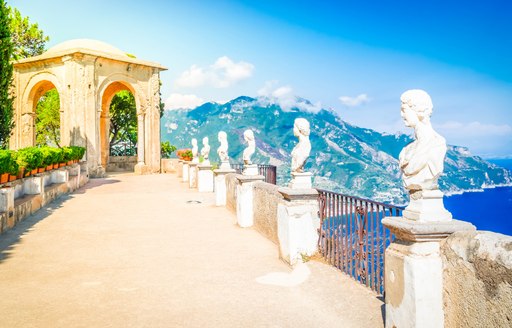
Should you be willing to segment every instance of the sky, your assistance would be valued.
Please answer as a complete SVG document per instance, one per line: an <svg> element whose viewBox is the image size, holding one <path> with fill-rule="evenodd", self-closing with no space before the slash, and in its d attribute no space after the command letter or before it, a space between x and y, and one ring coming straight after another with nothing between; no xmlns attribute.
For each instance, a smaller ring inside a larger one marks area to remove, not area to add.
<svg viewBox="0 0 512 328"><path fill-rule="evenodd" d="M425 1L307 1L233 0L143 1L119 0L99 1L49 0L45 1L7 0L8 4L17 8L50 37L49 47L68 40L81 38L96 39L110 44L141 59L160 63L169 69L161 73L163 99L169 111L181 107L194 107L208 101L225 102L242 95L271 97L284 106L292 106L297 96L312 102L311 110L330 107L349 123L383 132L393 133L397 132L412 133L403 123L400 116L400 94L409 89L423 89L431 95L435 107L431 120L434 127L452 145L467 146L473 154L488 158L512 157L512 2L506 0L470 1L435 0Z"/></svg>

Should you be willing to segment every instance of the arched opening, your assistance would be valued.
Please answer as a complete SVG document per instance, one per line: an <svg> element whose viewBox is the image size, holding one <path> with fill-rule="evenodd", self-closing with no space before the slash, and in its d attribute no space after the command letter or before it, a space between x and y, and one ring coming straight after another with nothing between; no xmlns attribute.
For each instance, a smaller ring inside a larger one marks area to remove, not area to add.
<svg viewBox="0 0 512 328"><path fill-rule="evenodd" d="M60 127L61 123L60 112L60 99L59 94L56 88L53 88L42 95L37 102L35 112L36 113L35 120L35 146L44 146L61 147L61 136Z"/></svg>
<svg viewBox="0 0 512 328"><path fill-rule="evenodd" d="M133 89L130 85L123 82L114 82L106 88L102 98L102 113L100 118L101 158L101 165L108 171L133 171L134 167L137 162L137 107Z"/></svg>
<svg viewBox="0 0 512 328"><path fill-rule="evenodd" d="M51 81L43 80L34 85L29 94L27 101L27 110L23 110L21 114L21 147L31 146L40 144L56 146L60 146L61 134L60 130L61 122L60 112L61 106L59 94L55 85Z"/></svg>

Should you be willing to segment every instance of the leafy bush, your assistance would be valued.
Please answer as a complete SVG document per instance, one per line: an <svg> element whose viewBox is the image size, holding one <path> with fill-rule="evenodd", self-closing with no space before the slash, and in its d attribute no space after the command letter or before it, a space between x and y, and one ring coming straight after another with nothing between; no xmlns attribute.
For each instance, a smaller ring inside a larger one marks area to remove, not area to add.
<svg viewBox="0 0 512 328"><path fill-rule="evenodd" d="M72 152L72 160L81 160L85 153L85 149L84 147L76 146L70 146L67 148L70 148Z"/></svg>
<svg viewBox="0 0 512 328"><path fill-rule="evenodd" d="M172 146L169 141L167 141L161 143L161 157L164 158L170 158L171 154L176 150L176 148L173 144Z"/></svg>
<svg viewBox="0 0 512 328"><path fill-rule="evenodd" d="M70 147L63 147L62 149L63 157L63 161L66 162L70 161L74 159L74 152L72 148Z"/></svg>
<svg viewBox="0 0 512 328"><path fill-rule="evenodd" d="M41 149L34 147L27 147L19 150L16 159L19 167L24 167L26 171L30 171L38 168L43 167L43 155Z"/></svg>
<svg viewBox="0 0 512 328"><path fill-rule="evenodd" d="M56 163L57 151L56 153L55 148L44 146L46 147L41 147L40 150L42 154L43 158L42 163L43 166L48 166Z"/></svg>

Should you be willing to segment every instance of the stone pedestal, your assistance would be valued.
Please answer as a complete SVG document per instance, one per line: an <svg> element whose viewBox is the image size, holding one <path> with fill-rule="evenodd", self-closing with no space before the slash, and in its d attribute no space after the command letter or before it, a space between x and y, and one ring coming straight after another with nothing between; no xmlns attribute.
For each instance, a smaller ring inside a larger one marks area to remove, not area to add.
<svg viewBox="0 0 512 328"><path fill-rule="evenodd" d="M254 219L253 210L253 186L255 182L262 181L264 180L264 177L260 175L237 175L236 197L237 205L236 209L238 226L243 227L252 227Z"/></svg>
<svg viewBox="0 0 512 328"><path fill-rule="evenodd" d="M134 168L134 173L137 174L142 175L146 174L150 174L151 172L150 167L147 165L143 163L140 162L136 164Z"/></svg>
<svg viewBox="0 0 512 328"><path fill-rule="evenodd" d="M285 261L291 265L295 265L300 260L302 255L310 256L316 253L318 248L318 228L320 224L318 198L318 192L314 189L302 189L280 188L278 191L283 195L283 199L279 202L277 211L278 227L278 234L280 253L280 257Z"/></svg>
<svg viewBox="0 0 512 328"><path fill-rule="evenodd" d="M292 176L292 180L290 181L289 188L294 189L312 189L312 183L311 181L312 177L312 173L308 172L304 172L300 173L296 172L292 172L291 174Z"/></svg>
<svg viewBox="0 0 512 328"><path fill-rule="evenodd" d="M214 175L214 188L215 192L216 206L225 206L226 204L226 194L227 190L226 183L226 175L231 173L235 173L235 169L224 169L220 168L222 169L217 169L213 171Z"/></svg>
<svg viewBox="0 0 512 328"><path fill-rule="evenodd" d="M403 212L403 217L407 219L414 220L434 222L445 221L450 221L452 218L452 214L445 209L443 202L443 193L439 190L428 190L422 192L422 196L417 199L414 199L414 195L411 195L410 202Z"/></svg>
<svg viewBox="0 0 512 328"><path fill-rule="evenodd" d="M42 177L40 176L32 176L34 177L25 178L24 183L23 189L24 194L30 195L34 195L41 194L44 192L44 181Z"/></svg>
<svg viewBox="0 0 512 328"><path fill-rule="evenodd" d="M190 163L186 161L183 162L182 171L182 182L187 182L189 181L189 177Z"/></svg>
<svg viewBox="0 0 512 328"><path fill-rule="evenodd" d="M214 190L214 179L213 175L212 166L210 165L204 165L204 164L198 166L198 177L197 181L198 191L201 192L213 192Z"/></svg>
<svg viewBox="0 0 512 328"><path fill-rule="evenodd" d="M64 183L68 181L69 179L69 173L67 169L63 168L60 169L51 171L51 183Z"/></svg>
<svg viewBox="0 0 512 328"><path fill-rule="evenodd" d="M222 161L220 166L219 169L222 170L230 170L231 168L229 161Z"/></svg>
<svg viewBox="0 0 512 328"><path fill-rule="evenodd" d="M244 165L244 167L242 173L243 175L248 176L257 176L258 174L258 168L257 164L251 164L247 165Z"/></svg>
<svg viewBox="0 0 512 328"><path fill-rule="evenodd" d="M184 161L180 159L179 161L178 159L177 172L177 176L178 178L182 178L183 176L183 167Z"/></svg>
<svg viewBox="0 0 512 328"><path fill-rule="evenodd" d="M5 188L0 188L0 212L5 212L9 213L9 216L12 216L14 208L15 191L15 187L3 187Z"/></svg>
<svg viewBox="0 0 512 328"><path fill-rule="evenodd" d="M191 162L189 165L189 175L188 173L189 188L197 188L197 169L198 163Z"/></svg>
<svg viewBox="0 0 512 328"><path fill-rule="evenodd" d="M440 241L457 231L466 230L475 230L474 226L467 222L455 220L440 222L425 222L409 220L399 217L390 217L382 220L383 225L396 235L396 240L386 249L385 258L385 281L386 327L416 327L435 328L444 326L442 261L439 250Z"/></svg>

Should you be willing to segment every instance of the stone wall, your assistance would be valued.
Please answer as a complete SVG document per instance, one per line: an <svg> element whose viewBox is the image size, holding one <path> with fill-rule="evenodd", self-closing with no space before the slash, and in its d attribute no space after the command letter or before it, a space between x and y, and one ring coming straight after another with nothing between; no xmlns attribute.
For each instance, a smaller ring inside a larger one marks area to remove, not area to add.
<svg viewBox="0 0 512 328"><path fill-rule="evenodd" d="M254 188L254 198L253 202L254 220L254 228L270 240L279 245L278 237L277 208L280 201L283 197L278 191L279 186L263 182L256 182Z"/></svg>
<svg viewBox="0 0 512 328"><path fill-rule="evenodd" d="M176 158L172 158L170 159L161 159L161 173L177 173L178 171L178 159Z"/></svg>
<svg viewBox="0 0 512 328"><path fill-rule="evenodd" d="M444 267L443 278L445 318L445 327L512 327L512 237L496 233L479 231L458 232L446 239L441 245L441 253Z"/></svg>
<svg viewBox="0 0 512 328"><path fill-rule="evenodd" d="M236 178L237 174L232 173L234 174L227 174L226 177L226 208L234 213L236 213L236 205L237 207L236 200L236 192L237 180Z"/></svg>
<svg viewBox="0 0 512 328"><path fill-rule="evenodd" d="M126 171L133 172L134 168L137 163L137 156L109 156L109 161L107 167L107 171L110 172L115 172Z"/></svg>

